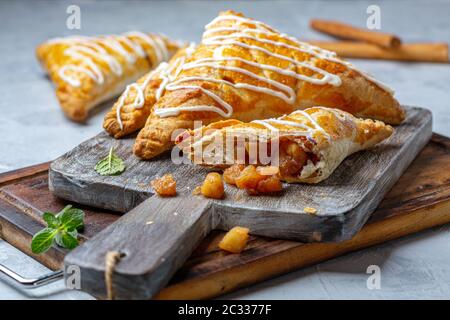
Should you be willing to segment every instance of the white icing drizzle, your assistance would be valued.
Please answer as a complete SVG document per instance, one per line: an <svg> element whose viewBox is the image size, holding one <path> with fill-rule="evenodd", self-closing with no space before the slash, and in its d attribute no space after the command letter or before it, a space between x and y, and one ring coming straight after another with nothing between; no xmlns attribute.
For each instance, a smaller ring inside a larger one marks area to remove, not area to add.
<svg viewBox="0 0 450 320"><path fill-rule="evenodd" d="M330 137L326 131L313 119L313 117L303 110L297 110L290 114L300 114L307 118L309 122L313 124L314 128L320 131L326 136L329 138Z"/></svg>
<svg viewBox="0 0 450 320"><path fill-rule="evenodd" d="M342 82L340 77L315 66L316 59L323 59L344 65L356 71L385 90L393 92L387 86L377 81L348 62L338 59L335 53L300 41L285 34L281 33L263 23L246 18L233 15L224 15L216 18L205 27L202 45L217 46L212 58L201 59L185 64L183 70L205 67L242 73L277 89L252 85L247 83L232 83L226 80L207 77L185 77L177 80L167 86L166 90L197 89L211 97L221 107L211 106L190 106L168 107L155 109L154 113L161 117L176 116L182 111L213 111L224 117L231 117L233 109L226 101L210 91L205 89L198 85L179 85L183 82L194 81L202 81L218 83L238 88L242 88L263 93L277 97L291 105L296 102L296 92L291 87L267 77L258 75L246 69L234 66L225 65L219 63L229 61L236 61L248 65L319 85L330 84L334 86L340 86ZM261 52L267 55L289 62L291 67L298 67L307 68L314 72L316 76L308 76L298 73L294 70L263 64L237 57L223 57L223 47L230 45L234 45ZM275 53L259 45L252 45L242 42L241 39L250 39L262 44L270 44L276 47L283 47L291 50L308 54L314 56L310 61L298 61L286 55ZM225 20L231 20L239 22L238 26L230 27L212 27L216 23ZM255 34L262 34L266 36L277 36L289 42L277 41L266 38L255 37ZM242 27L241 22L256 26L256 29ZM222 32L232 32L229 34L215 35ZM317 75L321 75L320 79Z"/></svg>
<svg viewBox="0 0 450 320"><path fill-rule="evenodd" d="M238 27L225 27L211 28L206 30L203 40L203 45L211 45L218 46L219 50L215 50L213 58L200 59L184 65L182 70L187 70L202 67L206 67L237 72L244 74L277 89L275 90L268 87L257 86L246 83L232 83L226 80L207 77L184 77L167 86L167 90L192 89L196 89L200 90L209 96L223 108L212 106L185 106L160 108L155 110L155 114L161 117L173 116L178 114L182 111L212 111L217 113L222 116L229 117L232 115L233 109L228 103L212 92L197 85L180 85L180 83L190 81L205 81L223 84L237 88L242 88L263 93L277 97L289 104L294 104L296 100L296 93L294 89L280 82L267 77L258 75L246 69L234 66L219 64L220 62L233 61L241 62L250 66L288 76L316 84L325 84L329 83L336 86L340 85L341 81L339 77L317 67L310 63L298 61L282 54L278 54L260 46L247 44L235 39L248 38L252 39L258 42L267 43L277 46L282 46L299 51L305 52L307 50L302 50L296 47L283 42L275 41L268 39L259 38L249 35L250 32L270 35L275 33L264 24L252 21L250 22L256 25L264 27L264 29L242 29ZM223 45L237 45L252 50L256 50L266 54L289 62L295 67L305 67L322 76L321 78L305 76L289 69L285 69L275 66L260 63L237 57L224 57L222 54ZM210 37L205 36L222 31L238 31L229 35L222 35ZM244 18L238 17L238 21L250 21ZM227 16L228 20L236 16Z"/></svg>
<svg viewBox="0 0 450 320"><path fill-rule="evenodd" d="M133 83L127 86L124 92L119 99L116 108L116 116L120 129L123 130L123 123L121 117L121 110L132 88L136 91L136 95L134 101L127 106L138 109L143 107L145 104L145 89L152 79L160 79L162 80L155 94L156 101L158 101L162 95L168 83L176 78L181 71L181 68L186 58L190 56L195 51L195 43L191 42L189 46L185 50L185 55L177 59L170 65L166 62L162 62L154 71L150 72L141 84ZM173 71L175 66L177 67L174 73ZM156 74L159 77L155 78Z"/></svg>
<svg viewBox="0 0 450 320"><path fill-rule="evenodd" d="M286 126L290 126L297 127L305 129L308 129L309 127L301 123L300 123L293 121L277 118L273 118L275 119L261 120L256 120L252 122L263 124L264 123L266 124L273 123ZM272 126L271 125L271 130L273 130L277 131L278 129ZM283 118L286 117L285 115Z"/></svg>
<svg viewBox="0 0 450 320"><path fill-rule="evenodd" d="M186 59L190 57L194 53L196 45L195 42L191 42L188 47L185 48L185 54L181 57L174 61L171 67L162 71L159 77L163 80L160 85L155 94L157 102L160 99L168 84L176 79L181 71ZM176 67L175 72L173 72L175 65Z"/></svg>
<svg viewBox="0 0 450 320"><path fill-rule="evenodd" d="M114 36L102 36L97 38L93 37L75 36L63 38L53 38L46 43L62 43L71 45L63 53L77 60L81 60L86 66L80 66L72 64L63 66L58 70L58 74L62 80L75 87L79 87L82 84L78 78L68 75L67 71L74 71L83 73L95 81L99 85L103 84L105 80L104 75L100 67L94 60L95 59L105 62L109 68L115 75L120 76L123 74L122 66L119 60L103 48L106 47L123 57L128 64L134 64L138 57L146 57L147 54L143 46L132 38L138 38L154 49L156 59L154 62L155 65L169 58L170 54L164 40L158 36L151 36L141 32L133 31L122 35Z"/></svg>
<svg viewBox="0 0 450 320"><path fill-rule="evenodd" d="M179 79L177 82L182 82L192 80L202 80L206 81L226 84L232 86L236 88L243 88L266 93L280 98L290 104L294 103L296 98L295 91L291 88L277 81L270 79L257 75L252 72L242 68L232 66L228 66L218 65L215 63L201 63L202 58L198 61L196 61L191 64L187 64L183 66L183 70L188 70L194 68L207 66L208 67L212 67L216 69L223 70L239 72L257 80L264 82L277 88L286 93L284 94L279 91L274 90L264 87L257 86L246 83L233 83L226 80L212 78L202 77L187 77ZM211 59L214 61L221 61L216 59Z"/></svg>
<svg viewBox="0 0 450 320"><path fill-rule="evenodd" d="M246 23L253 24L257 26L263 27L265 29L270 30L268 31L278 32L278 31L262 22L243 17L238 16L228 14L230 15L222 15L218 16L205 26L205 29L209 29L211 26L220 21L228 20L232 20L241 22Z"/></svg>
<svg viewBox="0 0 450 320"><path fill-rule="evenodd" d="M281 130L271 124L275 124L287 126L297 127L305 130L292 132L296 135L302 135L311 136L314 131L316 130L320 131L329 141L332 137L325 131L323 127L319 125L317 121L309 114L304 110L296 110L289 115L285 115L278 118L267 119L263 120L255 120L251 122L264 126L271 131L277 132ZM320 109L333 113L337 118L341 119L345 119L348 117L343 113L338 110L332 108L318 107L313 107ZM295 121L290 120L286 120L286 118L292 118L291 116L297 114L301 114L304 118L311 123L312 127Z"/></svg>
<svg viewBox="0 0 450 320"><path fill-rule="evenodd" d="M302 133L309 133L310 128L300 123L295 122L293 121L289 121L278 118L274 118L270 119L260 120L255 120L251 122L254 123L261 125L274 132L279 132L279 129L272 125L272 123L280 125L291 126L298 127L303 129L307 129L304 131L296 132L297 134Z"/></svg>
<svg viewBox="0 0 450 320"><path fill-rule="evenodd" d="M120 55L124 56L127 62L130 63L134 63L136 60L136 56L132 54L124 48L120 42L113 37L112 38L111 36L106 39L108 40L102 39L97 40L100 42L100 43L114 51ZM123 38L128 40L128 38L124 37ZM129 47L132 48L132 46Z"/></svg>
<svg viewBox="0 0 450 320"><path fill-rule="evenodd" d="M167 63L163 61L156 69L149 73L147 77L142 84L134 83L128 85L123 93L120 97L116 109L116 115L119 125L120 129L123 130L123 124L121 118L121 110L125 102L125 100L128 96L131 89L135 89L136 93L136 96L134 100L130 105L131 108L142 108L145 103L145 99L144 90L145 88L156 73L160 71L161 69L166 67Z"/></svg>
<svg viewBox="0 0 450 320"><path fill-rule="evenodd" d="M280 32L273 28L259 21L253 21L250 19L233 15L225 15L217 17L210 23L206 26L207 29L218 21L230 20L234 20L263 27L265 29L270 31L255 29L247 29L240 32L246 32L252 30L256 33L262 33L268 35L274 32L278 32L280 37L295 43L300 46L303 52L311 54L318 54L318 57L323 59L342 64L353 70L358 72L368 80L374 83L391 94L394 94L394 90L384 83L376 79L368 73L361 70L349 62L338 59L336 53L298 40L285 34ZM232 31L239 31L239 27L218 27L204 32L204 35L208 35L215 32Z"/></svg>
<svg viewBox="0 0 450 320"><path fill-rule="evenodd" d="M132 52L136 54L140 57L146 57L147 55L143 47L137 42L130 40L127 36L121 35L117 38L119 39L132 49Z"/></svg>
<svg viewBox="0 0 450 320"><path fill-rule="evenodd" d="M157 61L154 62L154 64L157 64L162 61L168 60L169 56L169 54L166 46L164 42L158 37L154 38L144 33L137 31L134 31L126 33L123 35L130 37L135 37L139 38L145 42L151 47L153 48L156 56Z"/></svg>
<svg viewBox="0 0 450 320"><path fill-rule="evenodd" d="M78 87L82 84L81 83L78 78L71 77L66 75L66 71L70 71L68 70L84 73L98 83L103 83L104 79L103 78L103 74L98 70L97 66L93 64L91 66L90 62L85 62L89 65L90 65L93 70L96 70L93 72L86 68L74 65L68 65L64 66L59 69L58 74L61 78L72 86L74 87Z"/></svg>

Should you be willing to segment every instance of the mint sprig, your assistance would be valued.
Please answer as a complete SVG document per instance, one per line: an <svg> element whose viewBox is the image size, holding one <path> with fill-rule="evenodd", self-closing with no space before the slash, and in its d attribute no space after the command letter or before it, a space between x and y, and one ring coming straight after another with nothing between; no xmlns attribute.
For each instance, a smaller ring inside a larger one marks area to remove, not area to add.
<svg viewBox="0 0 450 320"><path fill-rule="evenodd" d="M31 249L33 253L38 254L46 252L55 243L60 246L68 249L72 249L78 246L78 231L82 229L84 225L84 212L69 205L56 214L49 212L45 212L43 215L43 220L47 223L47 227L35 234L32 239L31 244Z"/></svg>
<svg viewBox="0 0 450 320"><path fill-rule="evenodd" d="M102 159L97 163L95 167L95 171L101 175L107 175L109 176L116 175L120 174L125 171L125 165L122 159L115 155L113 146L111 148L108 155L108 156Z"/></svg>

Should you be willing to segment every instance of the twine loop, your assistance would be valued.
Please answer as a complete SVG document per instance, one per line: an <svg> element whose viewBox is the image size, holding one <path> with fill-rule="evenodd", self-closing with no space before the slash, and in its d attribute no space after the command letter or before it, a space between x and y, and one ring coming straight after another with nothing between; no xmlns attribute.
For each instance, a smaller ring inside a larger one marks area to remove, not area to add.
<svg viewBox="0 0 450 320"><path fill-rule="evenodd" d="M125 254L122 253L118 251L108 251L105 256L105 282L107 295L107 299L110 300L114 300L115 298L115 293L113 285L113 275L115 271L116 266L125 255Z"/></svg>

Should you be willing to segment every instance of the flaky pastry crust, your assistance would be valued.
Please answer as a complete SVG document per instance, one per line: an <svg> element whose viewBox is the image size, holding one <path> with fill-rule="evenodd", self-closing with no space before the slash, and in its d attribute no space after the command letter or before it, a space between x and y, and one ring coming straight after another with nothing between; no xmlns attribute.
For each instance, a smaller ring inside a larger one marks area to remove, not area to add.
<svg viewBox="0 0 450 320"><path fill-rule="evenodd" d="M52 39L38 46L36 50L37 57L43 67L48 73L56 88L56 95L59 101L60 105L66 116L75 121L84 121L88 116L89 111L99 104L120 94L128 84L134 81L150 70L156 67L161 61L167 60L179 49L180 44L163 36L138 32L132 32L121 35L113 35L94 37L84 37L80 36Z"/></svg>

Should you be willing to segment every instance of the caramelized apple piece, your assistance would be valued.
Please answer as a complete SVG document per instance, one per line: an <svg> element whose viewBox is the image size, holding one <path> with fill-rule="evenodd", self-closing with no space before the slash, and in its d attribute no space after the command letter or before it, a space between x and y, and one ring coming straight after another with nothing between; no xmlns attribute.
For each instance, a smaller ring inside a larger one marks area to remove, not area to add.
<svg viewBox="0 0 450 320"><path fill-rule="evenodd" d="M239 253L243 251L247 243L249 237L248 232L249 234L249 229L247 228L236 226L226 233L222 240L220 241L219 246L220 249L233 253Z"/></svg>
<svg viewBox="0 0 450 320"><path fill-rule="evenodd" d="M223 198L224 194L224 187L221 175L220 174L216 172L211 172L213 173L208 173L201 187L201 193L206 197L210 198L219 199Z"/></svg>
<svg viewBox="0 0 450 320"><path fill-rule="evenodd" d="M165 174L163 177L155 179L151 181L151 185L156 192L161 196L166 197L175 196L177 192L176 191L176 182L171 174Z"/></svg>
<svg viewBox="0 0 450 320"><path fill-rule="evenodd" d="M279 173L279 167L273 166L260 166L256 168L258 173L262 175L269 176L275 175Z"/></svg>
<svg viewBox="0 0 450 320"><path fill-rule="evenodd" d="M304 150L295 142L289 141L282 143L280 157L280 170L283 176L294 176L300 174L303 167L307 161L308 156Z"/></svg>
<svg viewBox="0 0 450 320"><path fill-rule="evenodd" d="M246 167L245 167L237 178L235 178L236 186L241 189L254 190L256 190L259 181L265 180L266 176L259 174L254 165L250 165Z"/></svg>
<svg viewBox="0 0 450 320"><path fill-rule="evenodd" d="M293 142L290 142L286 145L286 149L285 150L287 155L288 155L292 158L300 162L304 162L306 159L306 154L304 151L297 143Z"/></svg>
<svg viewBox="0 0 450 320"><path fill-rule="evenodd" d="M241 172L239 176L235 178L235 183L238 188L247 190L248 193L252 195L272 193L278 192L282 190L282 186L279 175L279 171L278 167L269 166L265 167L257 167L250 165L245 168Z"/></svg>
<svg viewBox="0 0 450 320"><path fill-rule="evenodd" d="M261 181L259 181L256 190L259 193L263 194L280 192L282 189L282 185L278 175L273 175Z"/></svg>
<svg viewBox="0 0 450 320"><path fill-rule="evenodd" d="M224 170L223 177L225 181L227 184L236 185L236 183L235 179L239 176L241 172L245 167L244 165L240 164L236 164Z"/></svg>

